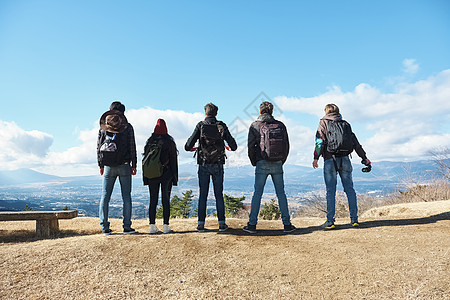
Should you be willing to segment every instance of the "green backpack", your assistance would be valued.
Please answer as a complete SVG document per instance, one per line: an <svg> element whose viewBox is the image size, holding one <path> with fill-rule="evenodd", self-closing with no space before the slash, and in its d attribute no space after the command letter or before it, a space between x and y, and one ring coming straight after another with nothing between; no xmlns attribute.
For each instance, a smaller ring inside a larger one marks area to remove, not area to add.
<svg viewBox="0 0 450 300"><path fill-rule="evenodd" d="M163 142L161 140L157 143L151 144L148 148L146 153L144 153L144 157L142 161L143 176L149 178L156 178L162 176L164 167L160 160L161 151Z"/></svg>

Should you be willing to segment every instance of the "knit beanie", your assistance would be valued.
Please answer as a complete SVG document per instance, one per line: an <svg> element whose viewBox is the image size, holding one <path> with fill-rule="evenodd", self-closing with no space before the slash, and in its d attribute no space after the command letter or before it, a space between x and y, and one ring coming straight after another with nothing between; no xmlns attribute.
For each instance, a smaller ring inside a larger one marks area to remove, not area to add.
<svg viewBox="0 0 450 300"><path fill-rule="evenodd" d="M168 133L165 121L163 119L159 119L158 118L157 123L154 129L154 133L157 134L168 134Z"/></svg>

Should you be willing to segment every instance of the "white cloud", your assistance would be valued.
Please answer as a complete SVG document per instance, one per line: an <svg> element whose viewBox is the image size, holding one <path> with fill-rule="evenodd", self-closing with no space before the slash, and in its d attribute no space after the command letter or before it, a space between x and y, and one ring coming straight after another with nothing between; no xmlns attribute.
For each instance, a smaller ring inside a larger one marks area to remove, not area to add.
<svg viewBox="0 0 450 300"><path fill-rule="evenodd" d="M202 113L189 113L181 111L165 110L166 111L158 110L148 107L138 109L134 109L124 112L128 120L134 128L138 160L138 168L140 168L140 160L146 140L150 137L159 118L165 119L167 125L169 134L175 139L179 153L179 163L194 161L193 153L184 151L184 145L187 139L191 134L197 123L205 117ZM98 132L98 122L94 122L94 126L91 130L80 131L79 138L82 143L78 146L70 148L63 152L50 152L45 158L42 166L37 168L38 170L54 174L65 175L90 175L98 173L96 154L96 147Z"/></svg>
<svg viewBox="0 0 450 300"><path fill-rule="evenodd" d="M403 65L403 71L404 73L409 75L413 75L417 73L419 69L419 65L417 64L415 59L404 59L402 63Z"/></svg>
<svg viewBox="0 0 450 300"><path fill-rule="evenodd" d="M450 111L450 70L445 70L434 76L412 83L398 83L395 87L394 92L386 93L377 88L365 83L358 84L353 91L346 92L335 86L325 93L312 98L298 98L281 96L274 99L279 108L287 114L278 117L287 125L290 138L291 148L288 163L295 164L310 165L314 146L314 138L317 122L307 124L300 118L292 118L289 112L305 113L316 116L318 121L323 115L323 109L326 103L335 103L339 106L344 117L353 124L358 124L357 134L370 159L379 160L410 160L423 159L427 151L440 147L450 147L450 135L448 131ZM0 121L0 164L7 169L26 167L57 175L89 175L98 173L96 158L96 145L98 130L98 120L93 120L91 129L81 131L77 130L80 144L61 152L49 152L53 139L50 134L38 131L25 131L14 123ZM145 142L152 132L158 118L165 119L169 132L175 139L179 153L179 163L187 162L194 163L193 153L184 151L184 144L198 122L204 118L204 114L170 110L160 110L146 107L126 111L126 116L135 129L139 163ZM229 165L240 165L249 164L246 147L248 128L253 120L238 118L227 124L239 147L237 152L227 152Z"/></svg>
<svg viewBox="0 0 450 300"><path fill-rule="evenodd" d="M290 111L311 114L320 118L324 115L323 108L328 103L334 103L338 105L344 118L352 122L362 123L368 134L374 132L365 140L361 141L370 158L381 160L412 160L424 158L428 150L438 147L450 147L447 130L450 113L450 70L445 70L436 75L414 83L401 83L397 84L393 93L384 93L380 90L365 83L359 84L352 92L344 92L338 87L334 87L324 94L310 98L279 97L275 98L276 103L286 112Z"/></svg>
<svg viewBox="0 0 450 300"><path fill-rule="evenodd" d="M0 162L4 168L10 169L15 168L20 168L26 165L39 165L48 152L53 142L53 137L46 133L34 130L30 131L26 131L13 122L0 121Z"/></svg>

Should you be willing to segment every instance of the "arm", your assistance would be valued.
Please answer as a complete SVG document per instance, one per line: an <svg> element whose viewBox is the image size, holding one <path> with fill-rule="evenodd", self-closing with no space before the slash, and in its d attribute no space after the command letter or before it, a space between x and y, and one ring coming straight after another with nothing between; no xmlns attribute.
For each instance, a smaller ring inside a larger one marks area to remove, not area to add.
<svg viewBox="0 0 450 300"><path fill-rule="evenodd" d="M177 155L177 151L175 142L172 142L171 145L169 152L169 163L170 171L171 171L173 175L172 184L175 186L177 186L178 178L178 168Z"/></svg>
<svg viewBox="0 0 450 300"><path fill-rule="evenodd" d="M314 159L314 160L318 160L322 154L322 149L324 145L324 141L318 135L318 133L316 133L315 142Z"/></svg>
<svg viewBox="0 0 450 300"><path fill-rule="evenodd" d="M102 162L102 159L100 151L101 146L103 138L102 130L99 130L98 134L97 145L97 157L98 165L100 168L100 169L104 168L104 166Z"/></svg>
<svg viewBox="0 0 450 300"><path fill-rule="evenodd" d="M256 150L257 152L259 134L253 126L253 123L251 127L250 125L248 136L248 156L253 166L256 166Z"/></svg>
<svg viewBox="0 0 450 300"><path fill-rule="evenodd" d="M235 140L232 136L227 127L226 124L222 123L222 125L224 129L224 139L227 143L231 150L232 151L236 151L237 147L237 144Z"/></svg>
<svg viewBox="0 0 450 300"><path fill-rule="evenodd" d="M316 130L315 142L314 159L312 164L313 168L318 168L318 161L320 157L324 155L323 154L326 138L327 124L322 118L319 122L319 125L317 131Z"/></svg>
<svg viewBox="0 0 450 300"><path fill-rule="evenodd" d="M185 150L187 151L191 151L197 141L200 137L200 130L201 122L199 122L196 126L192 134L188 139L185 145Z"/></svg>
<svg viewBox="0 0 450 300"><path fill-rule="evenodd" d="M290 147L288 134L287 129L284 125L283 123L283 125L285 130L286 136L285 135L286 146L286 150L285 159L283 159L282 163L284 164L286 161L289 154Z"/></svg>
<svg viewBox="0 0 450 300"><path fill-rule="evenodd" d="M134 130L130 123L129 126L129 132L128 137L129 149L131 156L131 161L132 175L136 175L137 157Z"/></svg>
<svg viewBox="0 0 450 300"><path fill-rule="evenodd" d="M355 134L353 132L353 140L354 148L358 156L363 160L368 160L366 154L366 153L359 142ZM369 163L370 165L370 160Z"/></svg>

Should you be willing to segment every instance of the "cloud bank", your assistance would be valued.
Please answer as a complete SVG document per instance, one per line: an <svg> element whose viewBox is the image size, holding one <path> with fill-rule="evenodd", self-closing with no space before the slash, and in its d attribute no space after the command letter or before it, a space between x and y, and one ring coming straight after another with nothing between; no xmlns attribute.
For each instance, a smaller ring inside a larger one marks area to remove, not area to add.
<svg viewBox="0 0 450 300"><path fill-rule="evenodd" d="M344 118L351 122L370 159L375 160L385 160L410 161L426 158L429 150L450 146L449 122L450 112L450 70L445 70L434 76L412 83L397 83L393 92L384 93L379 89L363 82L350 91L343 91L337 85L319 96L308 98L298 98L281 96L273 99L285 114L278 117L287 125L290 138L291 150L288 163L292 164L311 165L314 142L314 136L318 121L322 117L325 104L334 103L338 105ZM29 131L23 129L13 122L0 121L0 164L3 169L30 168L56 175L90 175L98 173L96 158L96 143L98 131L98 123L93 120L91 129L79 132L79 145L60 152L50 151L54 137L48 133L33 130ZM159 110L148 107L130 110L125 113L135 131L138 155L138 167L145 142L152 133L158 117L166 120L169 132L175 139L179 153L179 163L196 163L192 153L184 151L184 145L197 123L204 118L204 114L170 110ZM246 141L248 129L252 121L246 115L226 123L239 145L238 152L228 152L228 165L241 165L248 164ZM306 124L300 114L315 115L316 121ZM414 71L415 61L406 61L404 67ZM299 113L298 117L292 113Z"/></svg>
<svg viewBox="0 0 450 300"><path fill-rule="evenodd" d="M328 103L334 103L338 105L344 119L361 124L365 136L369 136L361 141L370 158L381 160L413 160L422 159L426 156L428 151L437 148L450 146L449 122L450 112L450 70L445 70L436 75L414 83L401 83L396 85L394 93L384 93L377 88L365 83L359 84L353 91L347 92L342 91L339 87L335 86L325 93L316 97L307 98L281 97L275 98L276 103L285 111L313 114L318 118L322 118L324 106Z"/></svg>

